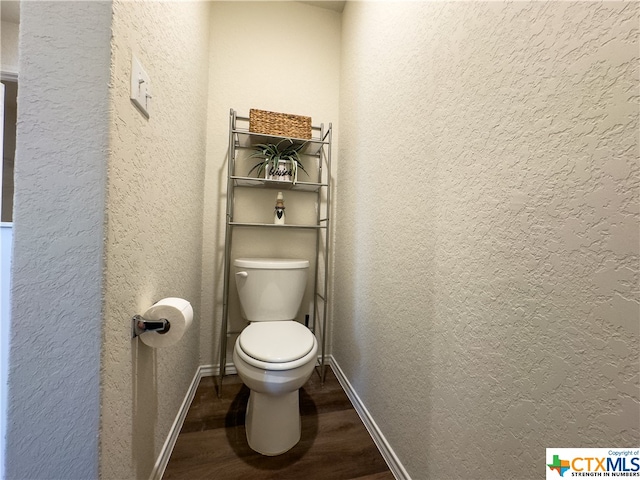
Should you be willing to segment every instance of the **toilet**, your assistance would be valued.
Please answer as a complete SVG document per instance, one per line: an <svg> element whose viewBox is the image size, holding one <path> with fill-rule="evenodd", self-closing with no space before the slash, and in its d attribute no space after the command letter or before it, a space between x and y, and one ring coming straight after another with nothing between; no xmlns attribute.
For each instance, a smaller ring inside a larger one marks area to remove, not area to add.
<svg viewBox="0 0 640 480"><path fill-rule="evenodd" d="M314 334L305 326L294 320L300 307L306 286L309 264L307 260L289 259L240 258L234 261L235 278L243 317L250 322L237 339L233 353L233 361L239 376L250 391L245 420L246 433L249 446L256 452L269 456L281 455L295 446L300 439L301 429L299 406L299 390L311 376L317 360L318 343Z"/></svg>

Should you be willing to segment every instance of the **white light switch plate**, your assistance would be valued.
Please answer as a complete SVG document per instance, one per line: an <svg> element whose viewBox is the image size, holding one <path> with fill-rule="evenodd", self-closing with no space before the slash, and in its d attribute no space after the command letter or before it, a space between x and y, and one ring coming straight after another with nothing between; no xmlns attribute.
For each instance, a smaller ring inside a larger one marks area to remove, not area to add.
<svg viewBox="0 0 640 480"><path fill-rule="evenodd" d="M131 83L131 92L130 96L132 101L144 115L148 118L150 117L151 89L150 81L149 77L143 68L139 60L134 56L132 56Z"/></svg>

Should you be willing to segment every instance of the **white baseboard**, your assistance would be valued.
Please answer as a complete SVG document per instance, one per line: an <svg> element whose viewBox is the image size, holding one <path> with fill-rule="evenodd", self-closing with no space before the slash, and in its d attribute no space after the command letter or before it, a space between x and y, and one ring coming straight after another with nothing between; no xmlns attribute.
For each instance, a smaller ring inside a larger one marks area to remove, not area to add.
<svg viewBox="0 0 640 480"><path fill-rule="evenodd" d="M411 480L411 478L401 463L374 420L347 379L344 373L332 355L329 355L329 364L332 368L339 382L350 400L363 423L368 431L394 476L398 480Z"/></svg>
<svg viewBox="0 0 640 480"><path fill-rule="evenodd" d="M200 367L202 373L201 377L214 376L219 375L220 371L219 369L219 365L204 365ZM229 375L238 374L235 366L232 362L228 362L225 367L225 374Z"/></svg>
<svg viewBox="0 0 640 480"><path fill-rule="evenodd" d="M151 474L148 480L160 480L163 476L183 424L196 392L198 385L203 377L219 375L219 365L202 365L199 366L189 387L176 417L172 425L166 440L157 459ZM235 374L236 370L234 364L230 363L225 366L226 374Z"/></svg>
<svg viewBox="0 0 640 480"><path fill-rule="evenodd" d="M338 380L348 397L394 476L398 480L412 480L402 465L384 436L344 374L342 370L332 355L328 355L329 363ZM219 365L200 365L197 370L187 392L150 476L149 480L161 480L189 409L200 381L203 377L219 375ZM228 363L225 367L226 374L237 374L235 365Z"/></svg>

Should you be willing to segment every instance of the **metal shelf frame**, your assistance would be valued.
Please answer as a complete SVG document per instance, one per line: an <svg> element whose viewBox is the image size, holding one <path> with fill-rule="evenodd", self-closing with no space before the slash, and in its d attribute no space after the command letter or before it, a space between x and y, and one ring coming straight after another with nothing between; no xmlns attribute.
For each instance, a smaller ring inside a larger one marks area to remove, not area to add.
<svg viewBox="0 0 640 480"><path fill-rule="evenodd" d="M332 124L312 126L312 139L289 138L296 144L305 144L301 153L308 156L317 157L316 180L311 182L287 182L237 175L236 170L237 151L261 143L276 143L288 137L260 134L248 130L249 117L239 116L235 110L231 109L229 119L229 140L226 206L226 220L224 266L223 308L220 337L220 363L218 389L218 395L222 396L222 385L226 372L227 347L230 335L239 332L229 332L229 300L231 275L233 232L235 228L299 229L316 230L315 258L313 277L313 332L318 338L320 348L316 369L324 383L327 365L327 351L328 285L329 252L331 228L330 221L331 197L331 162ZM301 191L315 196L317 216L315 225L279 225L260 223L239 222L234 220L235 188L262 188ZM323 192L325 196L323 206Z"/></svg>

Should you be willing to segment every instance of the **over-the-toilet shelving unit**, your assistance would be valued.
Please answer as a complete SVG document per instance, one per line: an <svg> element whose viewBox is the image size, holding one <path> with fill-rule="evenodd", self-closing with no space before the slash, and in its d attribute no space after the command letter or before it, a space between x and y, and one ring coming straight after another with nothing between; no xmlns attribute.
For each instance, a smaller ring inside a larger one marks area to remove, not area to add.
<svg viewBox="0 0 640 480"><path fill-rule="evenodd" d="M231 108L229 122L229 140L227 190L226 227L224 265L223 315L221 324L220 347L220 393L223 379L226 373L227 346L230 335L240 332L229 332L229 300L231 276L233 233L236 228L315 230L315 260L313 267L313 321L312 330L319 342L319 358L316 366L319 370L320 377L324 382L326 367L326 349L329 249L330 227L331 183L331 156L332 126L330 122L327 129L323 124L312 126L312 139L290 138L294 143L305 146L300 152L303 156L305 168L311 181L305 182L280 181L241 175L237 168L238 154L242 149L251 149L254 145L264 143L277 143L287 137L257 133L249 131L249 117L240 116ZM235 215L236 189L255 188L303 192L315 199L316 220L314 224L294 224L276 225L272 223L238 222ZM261 256L258 251L256 256Z"/></svg>

